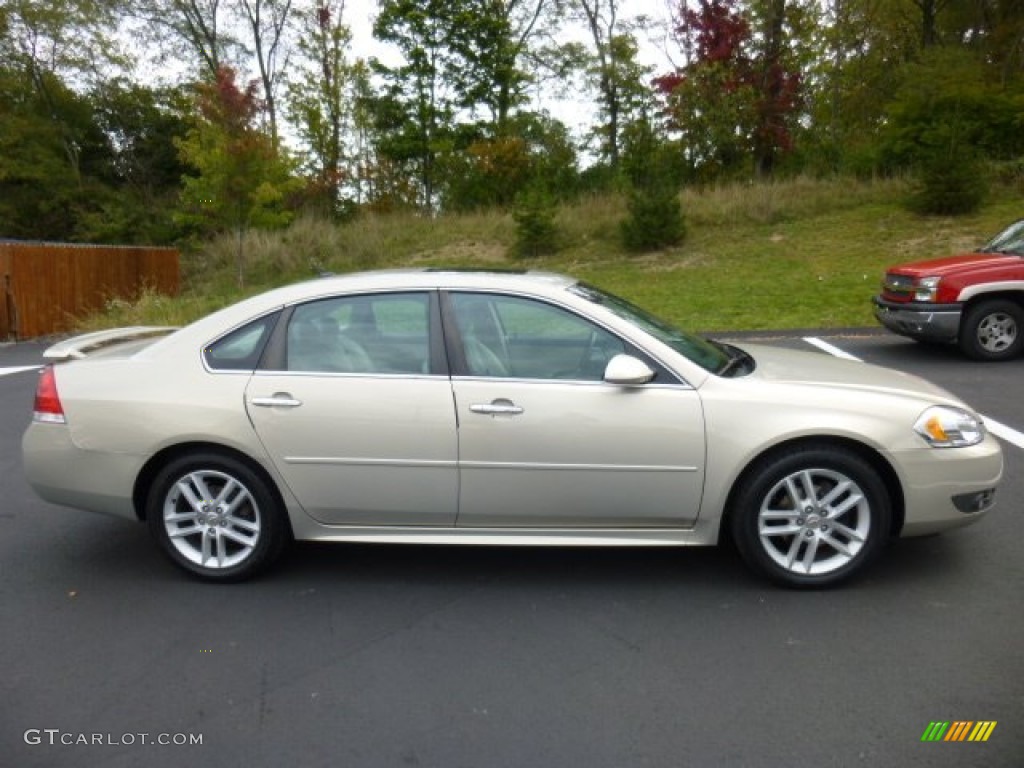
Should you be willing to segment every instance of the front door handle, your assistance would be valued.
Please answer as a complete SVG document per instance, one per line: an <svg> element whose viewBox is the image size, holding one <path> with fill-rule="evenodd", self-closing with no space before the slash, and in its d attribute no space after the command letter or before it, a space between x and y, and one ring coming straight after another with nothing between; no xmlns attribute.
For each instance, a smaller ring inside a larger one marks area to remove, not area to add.
<svg viewBox="0 0 1024 768"><path fill-rule="evenodd" d="M277 407L294 408L302 405L302 401L294 398L288 393L280 392L268 397L256 397L251 399L250 402L253 406L266 407Z"/></svg>
<svg viewBox="0 0 1024 768"><path fill-rule="evenodd" d="M469 406L469 410L474 413L488 415L518 415L524 412L523 408L506 399L497 399L488 404L473 404Z"/></svg>

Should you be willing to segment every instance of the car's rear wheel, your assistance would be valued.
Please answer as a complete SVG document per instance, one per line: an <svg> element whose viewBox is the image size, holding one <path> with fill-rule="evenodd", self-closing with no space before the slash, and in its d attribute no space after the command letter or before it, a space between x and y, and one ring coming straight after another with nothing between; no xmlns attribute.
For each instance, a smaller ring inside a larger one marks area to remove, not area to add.
<svg viewBox="0 0 1024 768"><path fill-rule="evenodd" d="M990 299L975 305L966 312L960 334L959 344L963 352L974 359L992 361L1002 361L1016 356L1024 345L1024 309L1012 301L1005 299Z"/></svg>
<svg viewBox="0 0 1024 768"><path fill-rule="evenodd" d="M193 574L212 581L236 581L251 577L268 566L280 553L287 539L287 527L280 504L262 477L244 463L231 457L214 453L203 453L181 457L169 463L155 477L147 501L147 518L152 533L160 546L176 564Z"/></svg>
<svg viewBox="0 0 1024 768"><path fill-rule="evenodd" d="M887 539L890 526L891 508L885 485L874 468L855 453L844 449L822 445L799 447L771 456L754 467L737 495L732 514L732 530L735 543L746 563L755 571L777 582L793 587L821 587L834 585L855 575L877 555Z"/></svg>

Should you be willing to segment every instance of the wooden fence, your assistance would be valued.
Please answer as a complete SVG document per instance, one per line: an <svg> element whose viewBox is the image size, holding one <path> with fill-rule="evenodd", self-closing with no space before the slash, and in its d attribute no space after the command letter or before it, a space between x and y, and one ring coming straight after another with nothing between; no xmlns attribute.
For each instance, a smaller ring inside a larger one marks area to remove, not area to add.
<svg viewBox="0 0 1024 768"><path fill-rule="evenodd" d="M179 288L179 253L173 248L71 245L57 243L0 241L0 276L3 299L0 303L0 340L24 339L72 330L76 318L100 308L109 300L115 298L134 300L145 286L167 295L176 295Z"/></svg>

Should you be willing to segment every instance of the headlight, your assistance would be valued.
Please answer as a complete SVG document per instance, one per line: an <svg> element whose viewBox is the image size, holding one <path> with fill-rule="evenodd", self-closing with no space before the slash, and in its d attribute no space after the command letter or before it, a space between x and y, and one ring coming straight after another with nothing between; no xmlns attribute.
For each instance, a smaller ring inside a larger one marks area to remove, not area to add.
<svg viewBox="0 0 1024 768"><path fill-rule="evenodd" d="M985 438L986 430L980 417L963 409L947 406L933 406L924 411L915 424L913 429L932 447L941 448L970 446L979 443Z"/></svg>
<svg viewBox="0 0 1024 768"><path fill-rule="evenodd" d="M935 301L936 295L941 278L932 276L920 279L916 284L915 289L914 300L920 302L931 302Z"/></svg>

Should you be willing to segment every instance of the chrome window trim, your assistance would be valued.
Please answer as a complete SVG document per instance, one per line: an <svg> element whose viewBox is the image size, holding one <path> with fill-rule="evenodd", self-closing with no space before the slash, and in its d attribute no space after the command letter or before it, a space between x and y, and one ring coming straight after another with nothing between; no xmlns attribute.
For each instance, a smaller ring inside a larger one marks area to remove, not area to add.
<svg viewBox="0 0 1024 768"><path fill-rule="evenodd" d="M450 294L481 294L511 297L532 300L558 308L600 328L631 347L637 348L645 355L657 362L659 366L671 375L678 383L645 384L643 388L657 386L675 388L695 389L674 367L669 365L659 356L637 343L623 337L622 333L600 320L584 313L577 308L547 296L542 296L516 289L466 288L440 288L442 300L446 299ZM591 384L608 384L604 381L548 379L525 379L513 377L484 377L460 375L452 376L453 380L516 381L532 381L555 382L578 381ZM639 332L649 337L641 328L635 328Z"/></svg>
<svg viewBox="0 0 1024 768"><path fill-rule="evenodd" d="M263 376L276 376L327 378L389 379L430 380L438 379L447 381L451 378L445 374L407 373L361 372L339 372L297 371L266 369L257 369L259 370L245 373L254 377Z"/></svg>
<svg viewBox="0 0 1024 768"><path fill-rule="evenodd" d="M405 287L401 288L385 288L361 289L339 293L330 293L297 299L283 305L281 318L285 324L285 334L296 309L319 302L379 296L423 296L427 301L427 333L428 363L434 358L434 313L440 301L439 290L435 287ZM393 379L397 378L422 379L449 378L449 374L370 371L362 372L314 371L293 371L286 369L258 367L251 374L256 375L263 374L281 376L348 377Z"/></svg>
<svg viewBox="0 0 1024 768"><path fill-rule="evenodd" d="M202 367L210 374L215 375L231 374L236 375L252 375L254 371L258 369L258 365L252 369L224 369L212 368L208 363L205 356L206 350L236 331L248 325L256 322L276 313L281 313L285 310L287 305L278 305L260 314L250 317L218 335L200 346L198 353ZM270 335L273 335L277 322L275 322L274 327L270 329ZM264 342L264 349L270 338Z"/></svg>
<svg viewBox="0 0 1024 768"><path fill-rule="evenodd" d="M469 375L458 375L450 377L453 382L480 382L517 384L559 384L575 386L603 387L614 390L629 389L666 389L676 391L695 391L694 387L685 382L673 383L649 383L633 387L625 387L602 380L580 379L547 379L507 377L493 377Z"/></svg>

